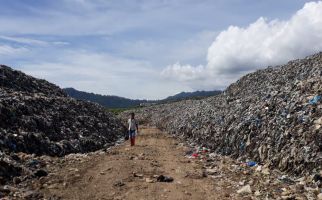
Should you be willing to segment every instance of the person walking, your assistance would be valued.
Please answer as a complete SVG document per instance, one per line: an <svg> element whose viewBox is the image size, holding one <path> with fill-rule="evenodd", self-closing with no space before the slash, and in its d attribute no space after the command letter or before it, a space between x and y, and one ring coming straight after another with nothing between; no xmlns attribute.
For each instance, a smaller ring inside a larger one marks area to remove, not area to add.
<svg viewBox="0 0 322 200"><path fill-rule="evenodd" d="M128 119L128 127L130 142L131 142L131 146L134 146L135 144L135 138L139 128L138 129L138 124L135 118L135 114L133 113L130 114L130 119Z"/></svg>

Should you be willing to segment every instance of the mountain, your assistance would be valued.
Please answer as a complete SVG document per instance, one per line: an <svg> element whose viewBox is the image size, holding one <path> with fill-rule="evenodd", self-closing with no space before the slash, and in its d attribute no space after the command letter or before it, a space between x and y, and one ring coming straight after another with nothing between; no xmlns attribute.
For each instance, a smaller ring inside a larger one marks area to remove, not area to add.
<svg viewBox="0 0 322 200"><path fill-rule="evenodd" d="M230 156L244 162L251 160L261 165L279 169L294 175L300 175L305 173L312 174L322 169L322 52L303 59L291 61L284 65L266 68L246 75L236 82L232 84L221 94L199 100L188 100L142 108L134 110L137 118L141 121L164 130L169 133L204 147L208 147L214 152L221 155ZM125 112L118 116L126 119L129 113Z"/></svg>
<svg viewBox="0 0 322 200"><path fill-rule="evenodd" d="M69 96L74 98L76 99L88 101L97 103L103 106L110 108L126 108L138 106L143 103L151 103L156 101L140 100L134 100L126 98L116 96L104 95L97 94L80 91L77 90L73 88L65 88L64 90Z"/></svg>
<svg viewBox="0 0 322 200"><path fill-rule="evenodd" d="M73 88L65 88L64 90L69 96L74 98L76 99L88 101L97 103L103 106L110 108L125 108L136 107L142 105L149 105L153 104L170 102L175 101L192 98L202 98L219 94L222 92L220 91L206 91L186 92L182 92L173 96L170 96L162 100L135 100L122 97L106 95L103 95L79 91Z"/></svg>

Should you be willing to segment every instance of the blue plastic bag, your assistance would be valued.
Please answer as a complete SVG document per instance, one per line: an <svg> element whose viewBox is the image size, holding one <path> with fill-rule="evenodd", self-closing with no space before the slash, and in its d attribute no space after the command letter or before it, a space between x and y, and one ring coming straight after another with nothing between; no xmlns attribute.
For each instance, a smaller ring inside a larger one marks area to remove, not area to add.
<svg viewBox="0 0 322 200"><path fill-rule="evenodd" d="M319 100L320 101L321 100L321 96L320 95L316 95L316 96L312 98L309 102L309 104L314 105L312 104L317 104Z"/></svg>
<svg viewBox="0 0 322 200"><path fill-rule="evenodd" d="M248 161L247 164L247 166L252 167L257 165L257 163L253 161Z"/></svg>

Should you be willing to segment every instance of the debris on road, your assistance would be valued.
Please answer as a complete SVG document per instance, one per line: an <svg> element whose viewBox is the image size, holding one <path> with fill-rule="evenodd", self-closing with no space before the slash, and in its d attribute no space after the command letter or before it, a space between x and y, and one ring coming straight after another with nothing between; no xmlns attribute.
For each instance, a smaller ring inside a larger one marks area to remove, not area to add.
<svg viewBox="0 0 322 200"><path fill-rule="evenodd" d="M150 178L146 178L145 181L148 183L153 183L154 181L154 180Z"/></svg>
<svg viewBox="0 0 322 200"><path fill-rule="evenodd" d="M252 193L252 191L250 185L246 185L244 186L236 192L239 194L248 194Z"/></svg>
<svg viewBox="0 0 322 200"><path fill-rule="evenodd" d="M125 186L125 183L121 180L120 180L116 182L115 181L114 186L119 187Z"/></svg>
<svg viewBox="0 0 322 200"><path fill-rule="evenodd" d="M157 181L160 182L172 182L175 180L173 178L168 176L161 175L157 177Z"/></svg>

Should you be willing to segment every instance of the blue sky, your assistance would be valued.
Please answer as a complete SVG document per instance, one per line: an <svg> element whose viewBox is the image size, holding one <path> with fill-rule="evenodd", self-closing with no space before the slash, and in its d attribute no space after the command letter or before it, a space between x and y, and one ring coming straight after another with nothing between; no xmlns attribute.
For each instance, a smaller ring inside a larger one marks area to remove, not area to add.
<svg viewBox="0 0 322 200"><path fill-rule="evenodd" d="M296 0L141 0L0 0L0 63L11 66L33 76L46 79L62 87L72 87L84 91L135 98L159 99L183 91L222 89L244 74L271 64L281 64L290 59L304 56L322 50L321 46L310 45L321 41L321 29L317 28L321 23L321 2L304 4L311 1ZM297 50L304 45L299 41L306 36L312 38L303 50ZM306 32L296 30L303 24L306 25ZM268 39L264 46L258 45L258 42ZM295 36L288 37L293 32L299 33ZM244 51L251 52L244 56ZM288 46L295 41L295 45ZM307 24L305 20L312 22Z"/></svg>

